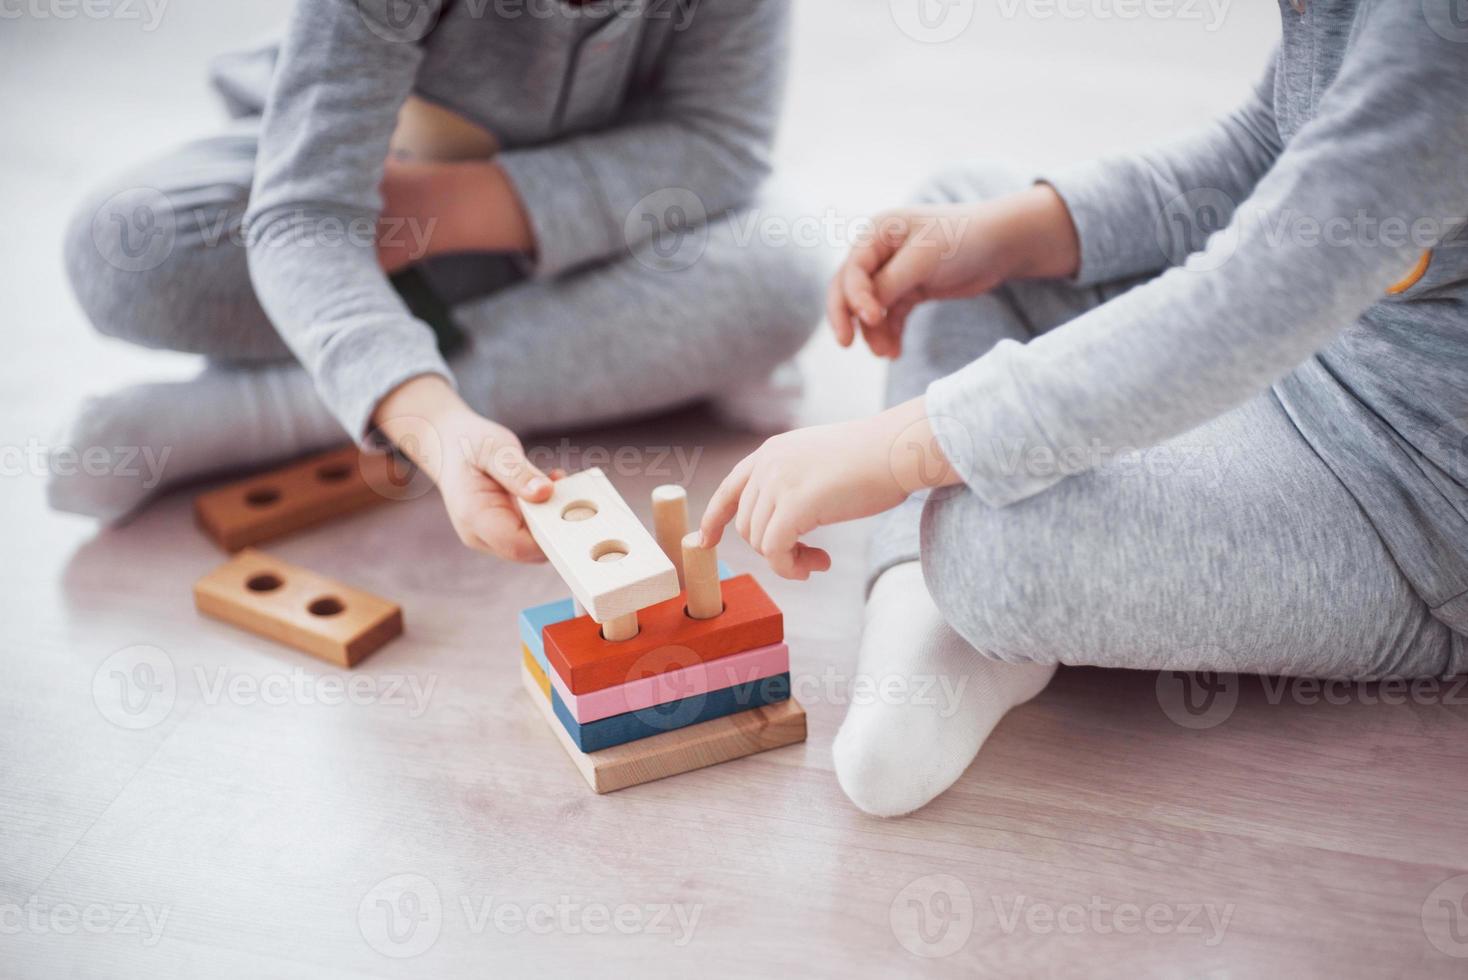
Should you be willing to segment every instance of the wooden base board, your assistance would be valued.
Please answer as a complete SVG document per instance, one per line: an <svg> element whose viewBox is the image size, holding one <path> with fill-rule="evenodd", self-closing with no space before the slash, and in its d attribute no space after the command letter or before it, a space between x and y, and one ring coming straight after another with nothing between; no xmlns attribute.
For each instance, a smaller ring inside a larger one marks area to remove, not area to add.
<svg viewBox="0 0 1468 980"><path fill-rule="evenodd" d="M200 612L344 667L350 667L403 632L403 616L399 606L372 594L284 562L262 552L247 549L199 580L194 587L195 605Z"/></svg>
<svg viewBox="0 0 1468 980"><path fill-rule="evenodd" d="M555 714L549 698L549 684L532 661L521 665L521 679L530 697L556 737L594 793L604 794L806 740L806 714L794 697L779 703L704 722L590 754L579 751Z"/></svg>

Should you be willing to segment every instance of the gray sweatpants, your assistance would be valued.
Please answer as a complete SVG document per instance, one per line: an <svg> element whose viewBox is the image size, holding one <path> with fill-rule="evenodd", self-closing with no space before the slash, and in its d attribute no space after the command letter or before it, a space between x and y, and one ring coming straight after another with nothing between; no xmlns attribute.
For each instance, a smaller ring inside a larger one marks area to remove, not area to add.
<svg viewBox="0 0 1468 980"><path fill-rule="evenodd" d="M1030 498L996 510L962 487L910 501L881 518L872 544L873 573L921 557L926 581L946 619L984 655L1007 661L1152 669L1207 670L1361 679L1441 675L1468 671L1468 643L1432 615L1401 572L1355 500L1299 434L1271 392L1154 449L1108 459ZM921 395L933 379L952 373L1006 338L1024 342L1127 290L1135 281L1080 288L1062 282L1015 282L983 298L928 304L910 317L902 355L890 369L887 398L893 404ZM923 197L931 201L976 200L1012 191L1025 183L1017 174L972 167L934 180Z"/></svg>
<svg viewBox="0 0 1468 980"><path fill-rule="evenodd" d="M696 230L671 262L654 250L669 244L652 239L635 254L546 281L526 281L508 257L452 256L424 263L425 272L468 340L451 362L462 394L477 411L521 433L614 420L659 411L761 379L800 349L820 319L823 257L809 249L778 249L752 234L747 214L725 214ZM247 205L255 165L258 121L247 119L115 178L94 193L75 215L67 235L66 266L77 297L97 331L148 347L203 354L214 361L245 365L281 362L292 356L261 308L250 281L240 226ZM166 222L136 208L154 190L170 202ZM171 237L162 259L145 249L153 230Z"/></svg>

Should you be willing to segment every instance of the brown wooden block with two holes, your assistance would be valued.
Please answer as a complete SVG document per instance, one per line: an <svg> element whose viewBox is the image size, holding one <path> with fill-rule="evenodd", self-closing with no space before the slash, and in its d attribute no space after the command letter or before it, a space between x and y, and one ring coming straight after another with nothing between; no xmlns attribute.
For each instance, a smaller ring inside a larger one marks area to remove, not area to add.
<svg viewBox="0 0 1468 980"><path fill-rule="evenodd" d="M196 608L202 613L344 667L350 667L404 631L401 607L372 594L346 585L249 548L198 581L194 588Z"/></svg>
<svg viewBox="0 0 1468 980"><path fill-rule="evenodd" d="M404 484L405 475L394 470L406 465L386 454L365 454L353 446L313 456L292 465L202 494L195 501L196 521L221 548L234 552L393 498L390 493Z"/></svg>

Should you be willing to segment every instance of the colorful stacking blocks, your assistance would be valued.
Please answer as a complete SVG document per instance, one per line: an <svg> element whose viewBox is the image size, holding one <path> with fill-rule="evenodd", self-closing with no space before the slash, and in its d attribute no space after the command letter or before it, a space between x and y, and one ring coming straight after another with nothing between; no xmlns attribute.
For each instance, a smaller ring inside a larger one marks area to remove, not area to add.
<svg viewBox="0 0 1468 980"><path fill-rule="evenodd" d="M522 504L531 531L576 597L522 611L519 624L525 685L594 791L606 792L804 740L805 714L791 696L789 665L781 612L751 575L734 576L687 533L686 499L680 487L660 487L653 498L657 535L655 542L598 469L557 481L554 497L542 504Z"/></svg>

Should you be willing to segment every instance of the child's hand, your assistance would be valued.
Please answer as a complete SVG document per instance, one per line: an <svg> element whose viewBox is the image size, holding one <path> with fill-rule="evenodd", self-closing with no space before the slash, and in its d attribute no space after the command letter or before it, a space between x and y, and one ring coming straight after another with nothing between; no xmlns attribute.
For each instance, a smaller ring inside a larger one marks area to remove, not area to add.
<svg viewBox="0 0 1468 980"><path fill-rule="evenodd" d="M559 474L545 475L527 459L519 439L509 430L471 411L442 377L425 375L405 383L384 399L374 417L384 433L436 482L455 532L466 546L513 561L540 562L545 558L527 529L514 498L537 502L547 499L552 493L551 479Z"/></svg>
<svg viewBox="0 0 1468 980"><path fill-rule="evenodd" d="M448 162L387 159L381 185L383 208L378 220L377 247L379 263L389 275L426 258L453 252L532 253L536 245L522 202L502 169L492 161Z"/></svg>
<svg viewBox="0 0 1468 980"><path fill-rule="evenodd" d="M797 430L773 437L731 471L712 497L700 527L705 548L717 544L731 519L740 535L783 577L803 580L830 567L831 557L824 550L803 544L799 539L819 527L874 515L896 506L915 490L958 482L933 439L921 397L870 418Z"/></svg>
<svg viewBox="0 0 1468 980"><path fill-rule="evenodd" d="M893 358L899 356L907 315L923 301L975 296L991 290L1010 279L1073 276L1079 265L1079 243L1066 205L1049 185L1039 184L1013 195L979 203L925 206L890 212L877 218L874 239L853 248L829 285L826 310L839 344L849 347L859 327L873 354Z"/></svg>

